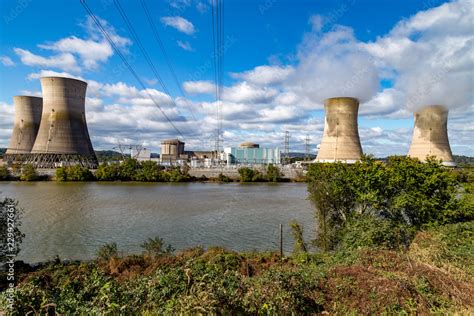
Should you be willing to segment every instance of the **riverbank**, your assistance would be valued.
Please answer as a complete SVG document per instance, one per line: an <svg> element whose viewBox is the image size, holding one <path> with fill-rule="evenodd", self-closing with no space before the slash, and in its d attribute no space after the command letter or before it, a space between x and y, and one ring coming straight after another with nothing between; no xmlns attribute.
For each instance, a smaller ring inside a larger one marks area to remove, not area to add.
<svg viewBox="0 0 474 316"><path fill-rule="evenodd" d="M147 252L141 255L123 256L109 252L110 257L82 263L53 261L30 271L25 266L18 276L19 284L13 296L16 316L31 313L53 313L68 314L72 313L161 314L291 314L326 313L335 314L470 314L474 309L474 282L474 253L471 248L474 243L474 222L469 222L435 227L418 232L408 249L397 251L380 248L343 249L325 254L300 253L282 259L275 253L250 253L229 251L221 248L194 248L171 254L164 252ZM6 293L2 292L0 296L0 308L7 308Z"/></svg>

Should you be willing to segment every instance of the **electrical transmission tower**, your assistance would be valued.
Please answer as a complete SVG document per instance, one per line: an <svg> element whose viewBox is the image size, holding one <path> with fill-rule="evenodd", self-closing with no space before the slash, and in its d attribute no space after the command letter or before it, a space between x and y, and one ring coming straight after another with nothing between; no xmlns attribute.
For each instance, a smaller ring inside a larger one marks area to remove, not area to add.
<svg viewBox="0 0 474 316"><path fill-rule="evenodd" d="M307 133L305 140L305 161L310 160L310 137Z"/></svg>
<svg viewBox="0 0 474 316"><path fill-rule="evenodd" d="M143 145L132 145L120 144L112 148L115 150L119 150L121 154L123 159L126 159L127 157L131 158L136 159L139 157L140 153L143 149ZM125 152L128 151L127 153Z"/></svg>
<svg viewBox="0 0 474 316"><path fill-rule="evenodd" d="M285 131L284 148L284 162L285 164L289 162L289 149L290 135L289 131Z"/></svg>

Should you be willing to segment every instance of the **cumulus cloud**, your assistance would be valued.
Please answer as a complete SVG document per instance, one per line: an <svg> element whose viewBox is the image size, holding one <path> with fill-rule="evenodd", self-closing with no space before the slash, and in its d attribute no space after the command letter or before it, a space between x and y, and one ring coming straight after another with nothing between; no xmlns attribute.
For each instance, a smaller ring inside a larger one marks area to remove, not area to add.
<svg viewBox="0 0 474 316"><path fill-rule="evenodd" d="M15 66L15 64L11 58L7 56L0 56L0 62L5 66Z"/></svg>
<svg viewBox="0 0 474 316"><path fill-rule="evenodd" d="M215 84L211 81L187 81L183 83L183 87L186 92L192 94L210 94L215 93Z"/></svg>
<svg viewBox="0 0 474 316"><path fill-rule="evenodd" d="M179 16L166 16L168 17L163 17L162 16L161 21L164 25L172 27L179 31L188 35L191 35L195 33L195 28L193 24L191 22L184 18Z"/></svg>
<svg viewBox="0 0 474 316"><path fill-rule="evenodd" d="M288 83L299 94L306 96L314 102L321 103L324 99L332 97L357 97L362 103L368 101L377 92L379 85L378 73L372 57L365 51L359 47L360 43L355 37L352 29L337 24L328 33L312 32L308 33L298 51L298 64Z"/></svg>
<svg viewBox="0 0 474 316"><path fill-rule="evenodd" d="M69 53L64 53L49 57L45 57L34 54L27 50L19 48L14 48L14 52L19 56L23 64L30 66L35 66L50 67L62 69L69 71L79 72L82 69L77 65L75 57Z"/></svg>
<svg viewBox="0 0 474 316"><path fill-rule="evenodd" d="M38 72L34 73L30 73L27 77L28 80L34 80L38 79L42 77L56 76L61 77L71 78L85 81L86 80L82 77L71 74L67 72L60 72L49 70L41 70Z"/></svg>
<svg viewBox="0 0 474 316"><path fill-rule="evenodd" d="M395 80L394 88L401 92L404 97L401 105L412 111L416 110L425 105L439 104L452 108L469 106L473 103L474 61L474 37L472 19L474 0L458 0L418 13L411 17L400 21L395 26L387 35L379 38L374 42L364 45L368 52L377 58L380 67Z"/></svg>
<svg viewBox="0 0 474 316"><path fill-rule="evenodd" d="M267 103L271 101L279 92L275 89L266 87L262 87L254 86L244 81L233 86L224 89L223 98L224 100L234 102L240 102L263 103Z"/></svg>
<svg viewBox="0 0 474 316"><path fill-rule="evenodd" d="M293 67L289 66L272 66L265 65L259 66L251 70L240 73L231 73L232 77L244 80L257 85L268 85L280 83L287 79L290 75L294 73Z"/></svg>
<svg viewBox="0 0 474 316"><path fill-rule="evenodd" d="M189 51L194 51L193 47L191 45L188 41L184 41L178 40L176 44L184 50Z"/></svg>

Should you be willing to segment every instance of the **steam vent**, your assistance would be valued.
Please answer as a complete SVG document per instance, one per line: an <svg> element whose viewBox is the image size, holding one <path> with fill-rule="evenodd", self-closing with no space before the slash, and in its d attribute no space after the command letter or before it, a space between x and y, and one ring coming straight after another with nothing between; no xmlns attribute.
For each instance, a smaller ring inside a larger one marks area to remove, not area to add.
<svg viewBox="0 0 474 316"><path fill-rule="evenodd" d="M436 105L426 106L414 114L414 121L415 119L412 141L408 155L412 157L417 158L422 161L426 160L427 156L435 156L442 161L444 166L456 166L451 151L447 131L448 110L442 106Z"/></svg>
<svg viewBox="0 0 474 316"><path fill-rule="evenodd" d="M324 132L316 160L318 162L331 162L340 161L348 163L353 163L360 159L362 152L358 131L358 125L357 121L359 102L357 99L348 97L327 98L324 103L326 114Z"/></svg>
<svg viewBox="0 0 474 316"><path fill-rule="evenodd" d="M40 124L43 100L39 97L27 96L14 96L13 98L15 113L14 125L12 134L6 153L5 160L21 160L18 155L22 155L30 153L34 144Z"/></svg>
<svg viewBox="0 0 474 316"><path fill-rule="evenodd" d="M85 99L87 83L79 80L59 77L43 77L41 80L43 99L43 106L40 127L34 145L32 149L31 162L40 168L52 168L62 165L79 164L89 168L96 168L98 163L89 136L85 115Z"/></svg>

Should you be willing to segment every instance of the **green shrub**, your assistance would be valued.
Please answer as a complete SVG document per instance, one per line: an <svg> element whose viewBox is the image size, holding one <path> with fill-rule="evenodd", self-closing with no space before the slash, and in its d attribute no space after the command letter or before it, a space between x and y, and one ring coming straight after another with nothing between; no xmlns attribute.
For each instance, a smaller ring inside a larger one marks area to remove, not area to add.
<svg viewBox="0 0 474 316"><path fill-rule="evenodd" d="M119 176L120 180L124 181L128 181L135 180L136 173L140 166L139 162L135 159L130 158L126 158L120 165L119 172Z"/></svg>
<svg viewBox="0 0 474 316"><path fill-rule="evenodd" d="M116 181L120 179L119 174L120 176L120 165L117 163L109 163L105 162L100 165L99 166L95 173L95 176L97 180L102 181Z"/></svg>
<svg viewBox="0 0 474 316"><path fill-rule="evenodd" d="M26 164L22 166L21 171L20 180L23 181L34 181L39 180L39 177L34 166L30 164Z"/></svg>
<svg viewBox="0 0 474 316"><path fill-rule="evenodd" d="M277 182L281 181L283 175L278 167L272 164L269 164L266 169L266 175L265 177L267 181L272 182Z"/></svg>
<svg viewBox="0 0 474 316"><path fill-rule="evenodd" d="M165 244L162 238L156 237L154 238L148 238L148 240L144 242L141 246L146 252L148 254L152 256L156 256L165 255L173 253L174 249L171 245L165 245Z"/></svg>
<svg viewBox="0 0 474 316"><path fill-rule="evenodd" d="M94 179L94 175L92 173L89 169L79 165L72 165L74 166L61 167L56 169L56 180L59 181L89 181Z"/></svg>
<svg viewBox="0 0 474 316"><path fill-rule="evenodd" d="M118 257L118 250L117 245L114 241L113 243L109 243L104 245L99 248L96 254L98 258L98 259L103 260L105 261L110 259L111 258Z"/></svg>
<svg viewBox="0 0 474 316"><path fill-rule="evenodd" d="M265 177L257 170L255 170L251 168L246 167L238 168L238 172L240 176L240 181L243 182L260 182L265 180Z"/></svg>
<svg viewBox="0 0 474 316"><path fill-rule="evenodd" d="M140 168L136 170L135 177L135 181L154 182L159 181L161 177L161 170L160 166L158 166L156 162L152 161L144 161L140 163Z"/></svg>
<svg viewBox="0 0 474 316"><path fill-rule="evenodd" d="M55 177L57 181L66 181L68 180L67 171L66 167L60 167L58 168L57 168L55 173Z"/></svg>
<svg viewBox="0 0 474 316"><path fill-rule="evenodd" d="M226 183L231 182L232 182L232 179L229 177L221 173L220 172L217 178L217 181Z"/></svg>
<svg viewBox="0 0 474 316"><path fill-rule="evenodd" d="M305 241L304 242L303 231L304 233L303 226L302 226L295 220L294 220L289 223L292 233L294 240L293 254L306 253L308 250L308 248Z"/></svg>
<svg viewBox="0 0 474 316"><path fill-rule="evenodd" d="M0 181L2 181L9 180L11 176L10 172L7 166L0 166Z"/></svg>

